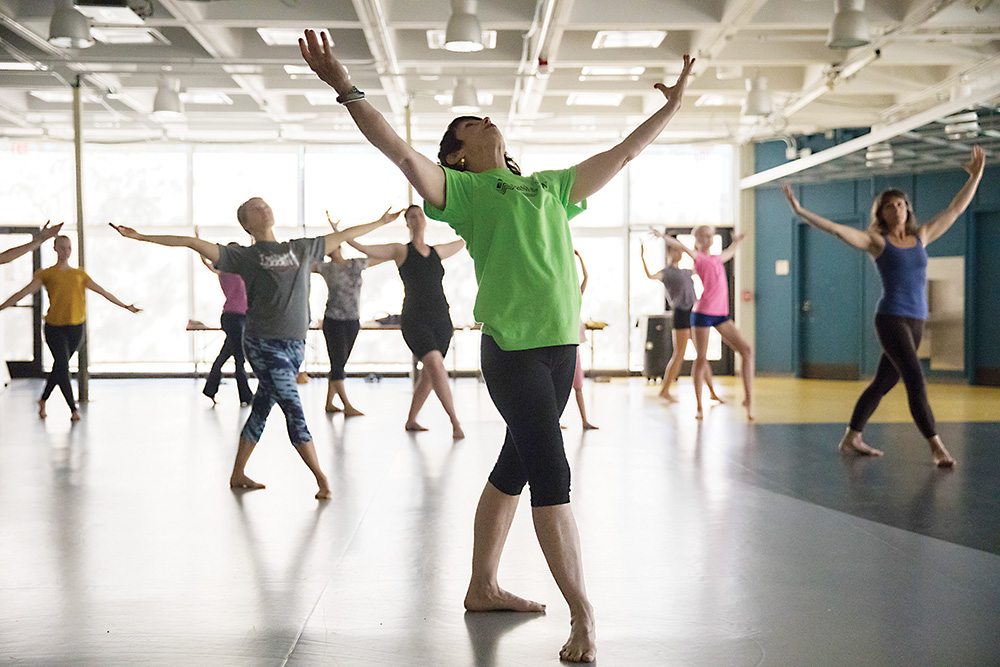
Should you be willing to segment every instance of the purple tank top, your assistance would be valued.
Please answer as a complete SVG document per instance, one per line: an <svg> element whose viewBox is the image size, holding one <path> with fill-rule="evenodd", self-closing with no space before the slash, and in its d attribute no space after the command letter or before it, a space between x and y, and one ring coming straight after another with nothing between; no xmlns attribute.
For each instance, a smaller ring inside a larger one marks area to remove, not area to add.
<svg viewBox="0 0 1000 667"><path fill-rule="evenodd" d="M220 284L225 297L225 302L223 308L223 312L230 313L245 314L247 310L247 295L245 285L241 276L237 274L222 272L220 271L218 275Z"/></svg>

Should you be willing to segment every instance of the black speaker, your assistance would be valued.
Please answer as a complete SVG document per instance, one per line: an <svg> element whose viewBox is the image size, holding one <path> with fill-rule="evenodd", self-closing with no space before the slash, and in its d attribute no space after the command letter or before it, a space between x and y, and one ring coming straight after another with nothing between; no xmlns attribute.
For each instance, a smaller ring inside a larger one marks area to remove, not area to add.
<svg viewBox="0 0 1000 667"><path fill-rule="evenodd" d="M672 340L671 336L672 324L672 313L645 316L646 326L646 335L644 349L644 358L643 375L649 380L657 380L663 377L669 360L672 354Z"/></svg>

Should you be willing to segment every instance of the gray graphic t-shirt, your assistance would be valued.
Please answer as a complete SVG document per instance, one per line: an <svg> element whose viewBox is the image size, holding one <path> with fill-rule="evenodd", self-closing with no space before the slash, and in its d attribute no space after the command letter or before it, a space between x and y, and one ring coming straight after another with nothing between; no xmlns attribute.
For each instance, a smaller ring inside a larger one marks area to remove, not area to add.
<svg viewBox="0 0 1000 667"><path fill-rule="evenodd" d="M662 281L665 288L667 301L672 309L679 310L686 310L691 309L696 299L692 277L692 271L688 269L682 269L672 266L663 268Z"/></svg>
<svg viewBox="0 0 1000 667"><path fill-rule="evenodd" d="M362 282L362 272L368 265L368 258L353 258L342 262L332 261L322 263L317 268L318 273L324 278L328 287L328 297L325 310L324 318L335 320L356 320L360 319L359 310L359 299Z"/></svg>
<svg viewBox="0 0 1000 667"><path fill-rule="evenodd" d="M313 264L322 262L325 252L325 237L295 239L287 242L260 241L248 247L233 243L219 246L220 256L216 268L221 271L241 275L246 286L248 303L246 317L246 334L265 339L305 340L310 319L308 302L310 277Z"/></svg>

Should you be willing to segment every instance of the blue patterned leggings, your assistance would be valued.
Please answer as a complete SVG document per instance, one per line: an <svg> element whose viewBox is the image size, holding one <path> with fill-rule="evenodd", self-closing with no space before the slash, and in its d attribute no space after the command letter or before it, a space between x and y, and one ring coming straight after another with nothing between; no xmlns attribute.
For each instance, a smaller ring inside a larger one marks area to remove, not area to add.
<svg viewBox="0 0 1000 667"><path fill-rule="evenodd" d="M276 402L284 413L289 438L294 446L313 441L307 427L296 383L298 370L304 358L305 340L261 339L247 335L244 340L246 356L258 380L256 392L253 399L251 413L240 436L258 443L263 431L267 417Z"/></svg>

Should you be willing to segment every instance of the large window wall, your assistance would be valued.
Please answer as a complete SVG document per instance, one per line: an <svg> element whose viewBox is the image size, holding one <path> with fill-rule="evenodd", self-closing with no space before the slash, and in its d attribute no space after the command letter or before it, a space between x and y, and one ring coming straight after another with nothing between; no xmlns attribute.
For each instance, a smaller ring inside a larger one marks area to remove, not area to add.
<svg viewBox="0 0 1000 667"><path fill-rule="evenodd" d="M211 360L221 343L221 334L185 331L189 319L216 326L223 301L216 277L189 251L137 243L122 238L105 223L114 222L161 234L194 234L215 242L249 241L235 220L235 207L253 195L265 198L275 211L278 239L328 232L326 213L346 226L376 220L386 208L406 206L407 183L391 163L368 146L140 145L84 147L84 188L87 273L110 291L145 310L134 316L92 294L89 300L90 359L95 371L191 371L194 364ZM592 276L583 301L582 318L609 324L584 351L584 365L609 370L641 369L644 334L635 327L640 315L663 312L663 287L646 279L639 261L639 242L645 243L651 270L663 266L663 244L649 236L649 227L734 224L733 147L723 146L652 146L588 202L588 209L572 221L577 246ZM47 219L70 221L64 230L75 239L75 193L72 145L53 143L0 143L0 225L42 224ZM361 333L348 371L402 370L408 367L409 355L397 331ZM362 320L399 311L403 290L393 263L368 268L362 294ZM445 286L456 325L471 325L476 288L472 261L465 252L445 261ZM575 165L593 152L556 146L508 147L526 173ZM450 368L473 369L478 366L478 334L458 332L449 359ZM406 228L400 221L367 236L365 243L406 242ZM320 371L326 362L321 333L311 333L306 366ZM327 289L316 275L311 300L313 319L321 318ZM433 244L456 238L446 224L430 221L427 241ZM6 313L0 318L9 348L31 333L8 327ZM55 258L48 243L43 252L43 266ZM418 146L426 155L434 155L436 147ZM9 293L18 288L8 280L3 289Z"/></svg>

